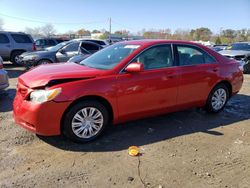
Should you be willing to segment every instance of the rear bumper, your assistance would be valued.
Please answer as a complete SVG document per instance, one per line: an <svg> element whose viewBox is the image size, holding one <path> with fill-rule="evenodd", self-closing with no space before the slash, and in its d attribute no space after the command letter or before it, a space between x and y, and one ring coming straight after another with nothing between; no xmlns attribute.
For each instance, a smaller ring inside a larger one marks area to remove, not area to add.
<svg viewBox="0 0 250 188"><path fill-rule="evenodd" d="M0 72L0 90L7 88L9 85L7 72L5 70L1 69Z"/></svg>
<svg viewBox="0 0 250 188"><path fill-rule="evenodd" d="M41 104L35 103L31 103L30 101L24 100L23 99L21 95L17 93L13 103L13 116L16 123L22 127L30 131L39 135L50 136L62 134L61 133L60 125L63 114L71 102L67 102L57 103L53 101L47 102Z"/></svg>

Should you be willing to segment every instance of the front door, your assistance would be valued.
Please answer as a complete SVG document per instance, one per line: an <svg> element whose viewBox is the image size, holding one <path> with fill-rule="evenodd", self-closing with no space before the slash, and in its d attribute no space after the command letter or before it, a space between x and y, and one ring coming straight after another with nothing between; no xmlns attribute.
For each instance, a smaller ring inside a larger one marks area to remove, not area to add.
<svg viewBox="0 0 250 188"><path fill-rule="evenodd" d="M117 76L118 89L117 94L118 95L117 100L120 118L125 120L138 117L145 117L152 114L163 113L175 107L176 103L177 92L178 82L179 77L174 66L174 62L172 56L171 45L159 45L150 48L142 53L131 62L139 62L144 65L144 69L142 72L134 73L127 73L124 71Z"/></svg>
<svg viewBox="0 0 250 188"><path fill-rule="evenodd" d="M57 62L66 62L72 57L78 54L79 52L79 48L80 42L73 42L75 43L71 43L67 45L61 49L56 53L56 58Z"/></svg>

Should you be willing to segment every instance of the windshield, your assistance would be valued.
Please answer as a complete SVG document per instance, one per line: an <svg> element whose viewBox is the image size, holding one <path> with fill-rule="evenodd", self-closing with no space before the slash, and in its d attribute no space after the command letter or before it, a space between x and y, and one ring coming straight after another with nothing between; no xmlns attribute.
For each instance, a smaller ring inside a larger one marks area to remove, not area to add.
<svg viewBox="0 0 250 188"><path fill-rule="evenodd" d="M231 45L228 49L233 50L245 50L250 51L250 44L246 43L235 43Z"/></svg>
<svg viewBox="0 0 250 188"><path fill-rule="evenodd" d="M80 62L81 65L83 65L94 68L98 69L102 69L107 70L111 69L114 67L125 58L129 55L135 50L140 47L140 45L136 45L120 44L115 44L111 46L103 49L97 52L86 59Z"/></svg>
<svg viewBox="0 0 250 188"><path fill-rule="evenodd" d="M46 48L46 50L51 51L57 51L63 47L64 46L72 42L73 41L65 41L67 42L62 42L58 44L55 46L50 47Z"/></svg>

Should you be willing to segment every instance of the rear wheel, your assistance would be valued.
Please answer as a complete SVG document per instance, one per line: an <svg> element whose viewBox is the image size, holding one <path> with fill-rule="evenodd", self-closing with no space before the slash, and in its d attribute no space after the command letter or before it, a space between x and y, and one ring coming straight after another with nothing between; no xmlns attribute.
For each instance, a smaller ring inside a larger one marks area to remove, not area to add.
<svg viewBox="0 0 250 188"><path fill-rule="evenodd" d="M97 137L101 135L109 121L108 120L109 117L108 112L105 106L97 101L81 101L83 102L78 103L71 107L67 113L65 115L62 125L63 132L65 136L74 141L79 142L86 142L91 141L97 138Z"/></svg>
<svg viewBox="0 0 250 188"><path fill-rule="evenodd" d="M19 56L25 51L15 51L11 53L11 57L10 60L14 65L21 66L22 65L19 61Z"/></svg>
<svg viewBox="0 0 250 188"><path fill-rule="evenodd" d="M248 62L243 66L243 72L247 74L250 74L250 60L246 61Z"/></svg>
<svg viewBox="0 0 250 188"><path fill-rule="evenodd" d="M205 107L206 111L210 112L211 113L217 113L221 111L225 106L229 98L229 91L227 87L223 84L218 84L218 85L214 87L212 91L210 93Z"/></svg>

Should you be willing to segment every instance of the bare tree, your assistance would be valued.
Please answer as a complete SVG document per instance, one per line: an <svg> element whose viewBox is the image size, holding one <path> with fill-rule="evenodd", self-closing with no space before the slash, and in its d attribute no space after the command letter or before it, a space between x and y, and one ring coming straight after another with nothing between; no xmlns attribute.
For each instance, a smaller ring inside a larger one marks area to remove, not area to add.
<svg viewBox="0 0 250 188"><path fill-rule="evenodd" d="M31 34L30 35L34 38L36 38L43 37L43 36L42 32L41 27L29 28L31 27L26 27L25 29L25 33Z"/></svg>
<svg viewBox="0 0 250 188"><path fill-rule="evenodd" d="M56 31L53 25L51 24L47 24L42 27L41 28L42 34L47 37L49 37L55 34L56 32Z"/></svg>
<svg viewBox="0 0 250 188"><path fill-rule="evenodd" d="M0 31L4 29L3 28L4 23L2 19L0 17Z"/></svg>

